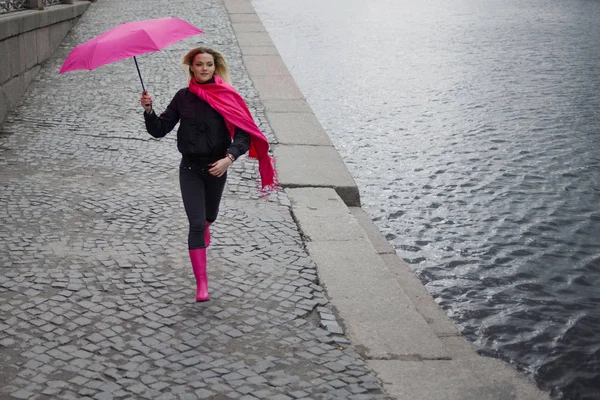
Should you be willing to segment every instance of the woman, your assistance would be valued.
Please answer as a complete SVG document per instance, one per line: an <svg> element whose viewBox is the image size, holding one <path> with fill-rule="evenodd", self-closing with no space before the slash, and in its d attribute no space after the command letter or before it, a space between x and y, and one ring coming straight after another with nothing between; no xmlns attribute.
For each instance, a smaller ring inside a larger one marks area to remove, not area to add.
<svg viewBox="0 0 600 400"><path fill-rule="evenodd" d="M196 301L209 301L206 267L206 249L210 243L210 225L216 220L228 170L232 163L249 150L251 157L258 158L263 191L276 188L275 172L272 159L268 154L269 146L265 137L256 125L245 102L236 90L228 84L229 78L228 68L224 57L217 51L207 48L196 48L186 54L182 61L189 71L190 79L189 86L178 91L165 111L159 116L153 111L151 98L147 92L142 93L141 103L145 110L144 115L146 127L149 134L156 138L164 137L180 121L177 136L177 145L182 157L179 172L180 185L184 206L189 222L188 248L197 287Z"/></svg>

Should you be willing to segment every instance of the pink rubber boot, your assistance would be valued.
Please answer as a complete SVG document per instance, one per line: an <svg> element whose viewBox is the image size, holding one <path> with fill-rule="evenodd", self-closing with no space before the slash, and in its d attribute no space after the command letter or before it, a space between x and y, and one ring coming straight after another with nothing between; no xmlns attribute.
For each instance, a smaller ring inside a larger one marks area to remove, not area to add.
<svg viewBox="0 0 600 400"><path fill-rule="evenodd" d="M209 227L210 227L212 223L210 222L206 222L206 224L204 232L204 238L206 247L209 247L211 239L211 237Z"/></svg>
<svg viewBox="0 0 600 400"><path fill-rule="evenodd" d="M197 285L196 300L198 302L208 301L210 298L208 291L208 280L206 271L207 263L206 248L199 249L190 249L189 252L193 270Z"/></svg>

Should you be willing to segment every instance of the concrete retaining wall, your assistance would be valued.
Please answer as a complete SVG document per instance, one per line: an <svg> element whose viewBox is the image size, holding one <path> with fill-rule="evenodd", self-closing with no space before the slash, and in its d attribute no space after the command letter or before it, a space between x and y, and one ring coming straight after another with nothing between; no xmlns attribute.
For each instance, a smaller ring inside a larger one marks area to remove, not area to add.
<svg viewBox="0 0 600 400"><path fill-rule="evenodd" d="M27 10L11 12L0 16L0 125L4 121L8 113L19 101L32 81L40 70L40 64L49 58L58 47L66 35L89 6L90 1L73 1L72 4L55 5L43 10Z"/></svg>

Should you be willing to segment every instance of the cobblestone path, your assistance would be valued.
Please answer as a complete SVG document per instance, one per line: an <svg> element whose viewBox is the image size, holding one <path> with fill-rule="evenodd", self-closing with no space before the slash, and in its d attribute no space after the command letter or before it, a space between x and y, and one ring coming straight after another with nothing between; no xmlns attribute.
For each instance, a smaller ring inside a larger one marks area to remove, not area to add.
<svg viewBox="0 0 600 400"><path fill-rule="evenodd" d="M256 165L250 160L236 162L231 171L219 219L213 228L213 244L209 250L210 303L194 303L195 286L186 246L187 226L177 181L178 160L174 133L159 141L146 134L139 99L141 90L132 59L93 70L57 76L60 65L72 47L124 21L173 16L182 17L207 32L161 51L139 57L140 67L159 111L187 81L180 62L185 51L201 42L224 51L231 67L234 83L248 102L263 131L274 141L258 97L242 63L240 51L224 8L218 0L103 0L92 5L52 59L45 64L21 103L8 118L0 134L0 398L51 399L384 399L378 382L339 331L332 307L318 282L315 267L306 254L284 191L265 199L258 199Z"/></svg>

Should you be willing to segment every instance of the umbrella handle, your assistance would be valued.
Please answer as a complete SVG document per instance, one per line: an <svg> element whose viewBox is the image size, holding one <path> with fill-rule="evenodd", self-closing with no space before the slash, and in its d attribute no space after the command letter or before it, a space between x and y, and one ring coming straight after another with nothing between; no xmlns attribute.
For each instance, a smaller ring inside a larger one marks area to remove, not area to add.
<svg viewBox="0 0 600 400"><path fill-rule="evenodd" d="M145 89L141 74L136 57L134 55L133 57L136 67L141 84L144 92L147 90ZM151 106L151 104L146 104L146 106Z"/></svg>

